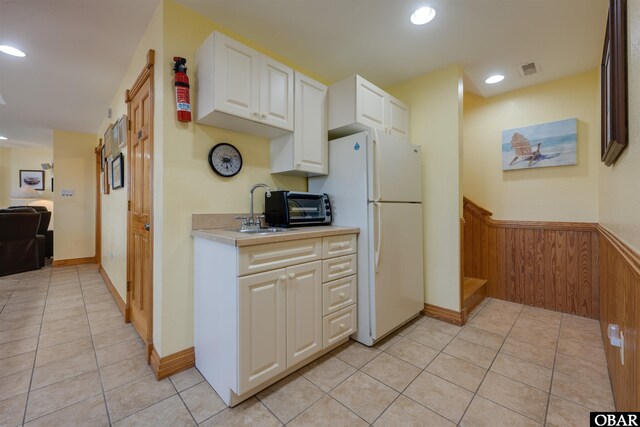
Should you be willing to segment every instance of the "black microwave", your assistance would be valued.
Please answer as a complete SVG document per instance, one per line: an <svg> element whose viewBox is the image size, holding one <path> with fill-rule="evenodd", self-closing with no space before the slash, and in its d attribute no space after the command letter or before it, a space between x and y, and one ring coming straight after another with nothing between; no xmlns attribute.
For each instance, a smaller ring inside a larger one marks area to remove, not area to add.
<svg viewBox="0 0 640 427"><path fill-rule="evenodd" d="M269 226L276 227L284 227L314 225L328 225L332 223L331 207L328 194L285 191L271 191L271 197L265 196L265 220Z"/></svg>

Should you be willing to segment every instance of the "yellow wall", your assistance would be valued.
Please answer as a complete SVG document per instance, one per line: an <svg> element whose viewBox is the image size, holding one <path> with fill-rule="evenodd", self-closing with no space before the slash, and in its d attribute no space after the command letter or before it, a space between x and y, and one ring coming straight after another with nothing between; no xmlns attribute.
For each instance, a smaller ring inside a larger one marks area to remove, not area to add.
<svg viewBox="0 0 640 427"><path fill-rule="evenodd" d="M630 1L628 5L628 101L629 144L627 148L621 155L613 166L607 167L601 164L600 169L600 222L635 250L640 252L640 122L638 118L640 114L640 53L638 49L640 42L640 1Z"/></svg>
<svg viewBox="0 0 640 427"><path fill-rule="evenodd" d="M11 149L7 147L0 147L0 208L3 208L9 206L10 184L10 172L11 164L10 159L11 153Z"/></svg>
<svg viewBox="0 0 640 427"><path fill-rule="evenodd" d="M0 206L19 205L27 203L23 200L11 199L11 194L15 192L20 186L19 179L19 170L42 170L41 163L53 163L53 150L49 148L20 148L6 147L0 149ZM31 201L27 202L32 205L40 205L45 206L52 211L53 194L51 190L51 184L52 170L46 170L44 175L45 187L45 191L40 191L41 199Z"/></svg>
<svg viewBox="0 0 640 427"><path fill-rule="evenodd" d="M126 176L129 167L126 148L122 150L125 168L125 184L123 188L111 191L109 195L101 194L101 219L102 223L101 264L111 280L122 299L126 301L126 252L127 230L127 181ZM162 74L165 69L164 58L162 54L162 15L163 7L161 3L156 10L140 42L124 75L109 107L112 111L112 119L106 118L101 125L98 132L99 138L102 138L109 124L113 124L123 115L128 113L125 101L125 91L130 89L147 62L147 52L151 49L155 50L154 94L156 101L162 102ZM157 146L162 147L162 109L157 107L154 111L154 136ZM157 175L161 177L161 172Z"/></svg>
<svg viewBox="0 0 640 427"><path fill-rule="evenodd" d="M156 260L156 265L161 262L161 292L154 292L154 312L161 313L160 323L154 323L154 341L160 355L164 356L189 347L193 345L193 245L191 236L191 214L196 213L222 213L249 212L248 199L250 185L260 182L291 190L306 190L306 179L298 177L276 177L270 175L268 140L193 123L181 123L176 120L173 90L173 73L164 73L163 78L164 90L167 95L164 99L164 126L163 159L156 158L156 164L161 164L163 173L162 238L162 260ZM230 33L206 18L174 2L166 1L164 5L164 51L167 57L180 56L187 58L188 75L194 82L196 49L212 31L219 30ZM243 170L233 178L221 178L211 171L206 158L211 147L220 142L229 142L239 149L243 157ZM197 89L191 86L192 104L195 104ZM261 197L256 197L256 212L262 209ZM264 49L250 43L253 47L266 53ZM159 235L156 227L155 239ZM154 275L154 280L158 281L158 275Z"/></svg>
<svg viewBox="0 0 640 427"><path fill-rule="evenodd" d="M461 213L460 173L462 104L462 71L460 67L455 66L433 72L401 84L388 91L408 103L411 111L410 122L411 142L422 146L423 163L424 255L425 279L425 302L434 305L458 311L460 307L460 247L459 220Z"/></svg>
<svg viewBox="0 0 640 427"><path fill-rule="evenodd" d="M94 149L97 144L96 135L91 134L53 130L53 159L55 166L55 185L54 200L55 208L54 228L55 232L54 245L54 260L61 260L91 257L95 256L95 156ZM62 197L60 191L64 189L74 190L75 194L71 197Z"/></svg>
<svg viewBox="0 0 640 427"><path fill-rule="evenodd" d="M589 72L488 98L484 98L471 94L465 94L464 109L464 153L463 157L464 183L464 195L481 206L493 212L495 219L555 221L598 221L598 206L599 132L599 112L597 108L597 93L599 86L597 69ZM578 165L522 170L502 171L502 130L560 120L578 118Z"/></svg>

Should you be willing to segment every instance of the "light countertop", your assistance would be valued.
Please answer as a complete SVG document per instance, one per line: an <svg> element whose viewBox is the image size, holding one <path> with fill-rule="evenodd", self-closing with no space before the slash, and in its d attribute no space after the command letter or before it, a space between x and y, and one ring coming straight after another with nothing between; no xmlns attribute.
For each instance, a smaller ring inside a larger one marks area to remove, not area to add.
<svg viewBox="0 0 640 427"><path fill-rule="evenodd" d="M195 238L202 238L239 247L306 239L347 234L358 234L360 230L356 227L318 226L312 226L310 227L292 227L292 231L274 233L258 235L241 233L227 229L206 229L192 230L192 236Z"/></svg>

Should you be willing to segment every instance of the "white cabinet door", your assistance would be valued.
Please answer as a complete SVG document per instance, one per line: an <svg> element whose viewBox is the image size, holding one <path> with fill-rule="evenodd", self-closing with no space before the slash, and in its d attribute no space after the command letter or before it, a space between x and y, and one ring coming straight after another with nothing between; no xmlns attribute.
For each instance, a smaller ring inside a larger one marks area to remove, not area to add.
<svg viewBox="0 0 640 427"><path fill-rule="evenodd" d="M261 54L238 42L219 33L216 33L215 46L215 80L214 84L215 108L221 111L237 116L255 120L259 119L259 104L260 60Z"/></svg>
<svg viewBox="0 0 640 427"><path fill-rule="evenodd" d="M261 55L260 66L260 120L277 127L288 130L293 131L294 127L294 92L293 85L294 75L292 69L264 55Z"/></svg>
<svg viewBox="0 0 640 427"><path fill-rule="evenodd" d="M311 356L321 350L323 337L322 326L322 263L317 261L287 268L287 344L287 366L289 367Z"/></svg>
<svg viewBox="0 0 640 427"><path fill-rule="evenodd" d="M300 73L295 72L295 115L294 156L295 170L315 174L328 174L328 147L326 105L327 90L326 86Z"/></svg>
<svg viewBox="0 0 640 427"><path fill-rule="evenodd" d="M386 130L388 134L406 137L408 136L409 127L408 106L392 96L388 95L386 103L386 112L387 116L386 123Z"/></svg>
<svg viewBox="0 0 640 427"><path fill-rule="evenodd" d="M242 394L252 388L261 384L285 370L287 361L286 348L286 293L285 288L286 282L285 269L281 269L239 278L238 283L238 310L239 332L238 345L239 363L238 394Z"/></svg>
<svg viewBox="0 0 640 427"><path fill-rule="evenodd" d="M387 94L381 89L357 75L356 80L357 88L356 99L356 120L362 124L371 127L384 130L385 126L385 118L386 98Z"/></svg>

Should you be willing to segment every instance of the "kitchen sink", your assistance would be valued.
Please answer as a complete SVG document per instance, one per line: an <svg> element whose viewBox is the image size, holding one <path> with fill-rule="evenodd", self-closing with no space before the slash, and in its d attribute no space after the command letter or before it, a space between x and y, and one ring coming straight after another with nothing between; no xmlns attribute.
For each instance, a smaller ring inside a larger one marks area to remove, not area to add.
<svg viewBox="0 0 640 427"><path fill-rule="evenodd" d="M227 230L245 234L258 235L263 235L274 234L284 232L288 232L293 231L296 229L285 228L267 227L269 228L247 229L229 229Z"/></svg>

